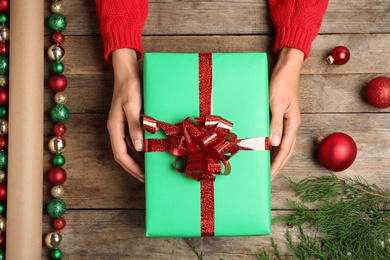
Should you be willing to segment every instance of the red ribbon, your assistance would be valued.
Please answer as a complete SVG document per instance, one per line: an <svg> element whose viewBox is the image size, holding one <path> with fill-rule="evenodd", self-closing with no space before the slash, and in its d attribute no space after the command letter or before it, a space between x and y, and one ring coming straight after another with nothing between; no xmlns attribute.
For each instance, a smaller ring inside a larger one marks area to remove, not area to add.
<svg viewBox="0 0 390 260"><path fill-rule="evenodd" d="M211 53L199 54L199 99L200 117L193 120L189 118L184 119L182 123L172 124L158 121L151 117L143 115L143 129L155 134L160 128L165 133L168 138L162 139L151 139L145 140L145 152L161 152L168 151L177 157L174 163L175 168L180 172L184 172L187 176L200 182L201 186L201 236L214 236L214 182L216 174L229 174L231 170L229 159L240 150L269 150L268 137L260 137L238 140L236 134L230 132L233 126L231 122L219 116L211 115L212 77L212 66Z"/></svg>

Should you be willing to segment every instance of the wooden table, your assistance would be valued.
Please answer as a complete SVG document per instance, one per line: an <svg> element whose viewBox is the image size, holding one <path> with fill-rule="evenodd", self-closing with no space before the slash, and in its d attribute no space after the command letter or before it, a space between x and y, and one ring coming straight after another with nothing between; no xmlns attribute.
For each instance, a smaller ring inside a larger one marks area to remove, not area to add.
<svg viewBox="0 0 390 260"><path fill-rule="evenodd" d="M64 46L66 53L64 62L69 83L67 93L69 98L68 106L72 114L68 123L66 165L68 179L64 186L66 193L63 198L69 207L66 215L67 225L63 233L63 245L64 259L197 259L187 243L191 243L204 253L206 259L255 259L244 250L271 250L270 237L177 239L154 239L145 237L144 223L144 185L127 174L113 161L106 124L111 99L113 79L111 66L103 60L103 50L95 7L92 0L65 0L64 6L69 25L65 32L66 38ZM301 89L302 124L299 131L295 155L284 169L272 183L272 211L273 217L289 210L285 199L293 196L283 177L290 177L297 181L309 176L325 175L329 172L319 165L315 155L317 135L327 135L336 131L346 132L355 139L358 147L358 156L351 168L337 175L344 176L361 176L370 183L385 188L390 188L390 130L390 109L375 109L364 101L364 88L373 77L380 75L390 76L390 27L389 0L338 0L330 2L320 33L313 44L310 56L302 68ZM151 0L149 4L149 16L145 27L143 40L145 52L250 52L263 51L269 53L270 71L277 57L272 51L274 33L266 0L198 1ZM351 52L351 59L345 66L328 66L322 61L336 45L346 45ZM284 236L286 225L276 223L273 227L273 235L283 254L287 253ZM51 91L47 87L45 109L47 113L53 104ZM45 138L50 138L52 124L47 116ZM51 230L49 217L44 213L44 232ZM45 171L49 170L51 155L46 148ZM44 193L44 203L49 200L49 185L45 182ZM46 28L46 48L50 45L50 31ZM45 247L43 259L47 259L48 251ZM46 18L50 14L47 7ZM47 69L46 79L50 76Z"/></svg>

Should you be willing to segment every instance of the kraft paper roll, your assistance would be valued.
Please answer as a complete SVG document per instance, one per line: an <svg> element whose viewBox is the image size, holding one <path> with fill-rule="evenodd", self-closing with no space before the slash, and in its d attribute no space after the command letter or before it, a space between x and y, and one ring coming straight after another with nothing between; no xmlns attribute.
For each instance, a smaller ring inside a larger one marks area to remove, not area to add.
<svg viewBox="0 0 390 260"><path fill-rule="evenodd" d="M9 92L9 126L7 190L7 209L6 254L7 260L40 260L42 253L42 216L43 170L43 122L44 60L44 0L12 0L10 7L10 17Z"/></svg>

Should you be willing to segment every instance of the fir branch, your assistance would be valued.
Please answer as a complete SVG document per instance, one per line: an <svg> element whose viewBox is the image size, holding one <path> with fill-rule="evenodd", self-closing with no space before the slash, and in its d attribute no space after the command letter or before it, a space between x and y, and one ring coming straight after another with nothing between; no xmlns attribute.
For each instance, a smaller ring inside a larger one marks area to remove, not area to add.
<svg viewBox="0 0 390 260"><path fill-rule="evenodd" d="M190 247L195 254L197 256L198 260L203 260L203 252L199 252L195 246L196 245L193 245L186 241L187 245L190 246Z"/></svg>

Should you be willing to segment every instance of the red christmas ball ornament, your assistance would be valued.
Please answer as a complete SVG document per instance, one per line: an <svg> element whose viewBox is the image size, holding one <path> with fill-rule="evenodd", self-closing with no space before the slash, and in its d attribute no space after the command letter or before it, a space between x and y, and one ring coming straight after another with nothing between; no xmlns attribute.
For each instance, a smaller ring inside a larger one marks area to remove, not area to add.
<svg viewBox="0 0 390 260"><path fill-rule="evenodd" d="M6 200L7 196L7 188L5 184L4 183L0 183L0 202L2 202Z"/></svg>
<svg viewBox="0 0 390 260"><path fill-rule="evenodd" d="M54 125L54 131L57 136L61 137L65 134L66 134L67 129L65 124L59 123L58 123Z"/></svg>
<svg viewBox="0 0 390 260"><path fill-rule="evenodd" d="M9 0L0 0L0 12L3 13L7 12L9 8Z"/></svg>
<svg viewBox="0 0 390 260"><path fill-rule="evenodd" d="M8 93L7 89L3 88L5 87L0 87L0 105L4 105L8 103Z"/></svg>
<svg viewBox="0 0 390 260"><path fill-rule="evenodd" d="M318 157L320 164L324 166L327 169L331 171L337 172L345 170L351 166L355 159L357 155L357 147L355 141L348 135L344 133L336 132L324 138L321 137L317 140L320 144L318 151Z"/></svg>
<svg viewBox="0 0 390 260"><path fill-rule="evenodd" d="M52 223L53 227L56 231L59 231L65 228L66 224L66 220L62 217L58 217L60 218L55 218Z"/></svg>
<svg viewBox="0 0 390 260"><path fill-rule="evenodd" d="M64 43L65 37L63 33L61 32L56 32L52 34L52 41L56 43L61 45L62 44Z"/></svg>
<svg viewBox="0 0 390 260"><path fill-rule="evenodd" d="M49 79L49 85L52 90L56 92L61 92L65 90L67 86L67 80L65 76L61 74L53 74Z"/></svg>
<svg viewBox="0 0 390 260"><path fill-rule="evenodd" d="M381 109L390 107L390 78L385 76L380 76L371 80L367 86L365 95L368 102L369 103L375 107Z"/></svg>
<svg viewBox="0 0 390 260"><path fill-rule="evenodd" d="M48 180L52 185L57 186L61 185L62 184L66 181L67 176L66 172L63 168L59 167L53 167L48 173Z"/></svg>
<svg viewBox="0 0 390 260"><path fill-rule="evenodd" d="M325 60L326 63L332 65L330 64L342 65L346 64L349 61L350 57L350 52L347 47L341 46L337 46L332 50L330 54Z"/></svg>

